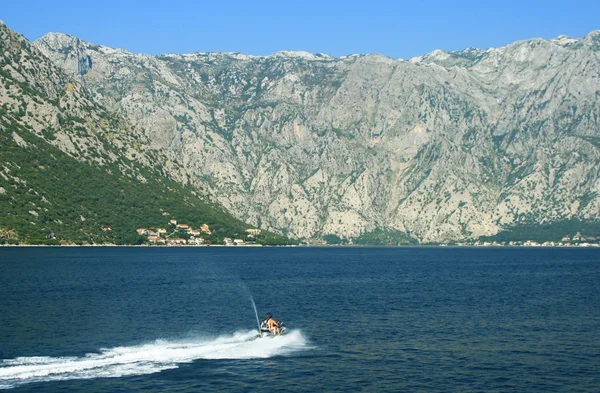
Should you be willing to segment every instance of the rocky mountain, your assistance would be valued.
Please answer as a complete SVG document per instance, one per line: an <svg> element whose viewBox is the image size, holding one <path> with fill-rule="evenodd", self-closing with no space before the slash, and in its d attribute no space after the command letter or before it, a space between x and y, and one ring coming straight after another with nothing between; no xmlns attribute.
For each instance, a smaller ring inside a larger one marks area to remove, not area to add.
<svg viewBox="0 0 600 393"><path fill-rule="evenodd" d="M600 218L599 172L600 32L593 32L581 40L562 36L552 40L534 39L486 50L470 49L458 52L435 51L419 58L396 60L378 55L352 55L339 58L301 52L280 52L264 57L230 53L169 54L153 56L97 45L61 33L51 33L34 42L37 48L90 91L94 101L134 125L144 149L169 157L164 170L221 203L234 215L249 223L299 238L318 238L331 234L351 238L374 232L395 233L423 242L440 242L489 236L516 225L558 222L571 219L596 220Z"/></svg>
<svg viewBox="0 0 600 393"><path fill-rule="evenodd" d="M242 237L250 226L236 219L189 186L184 172L157 151L152 149L146 136L127 120L108 110L90 94L89 89L54 64L22 36L0 22L0 243L40 244L105 243L130 244L146 241L137 235L135 228L155 226L166 227L170 217L194 225L209 224L213 232L205 236L214 243L223 243L223 236ZM256 241L270 244L288 241L280 236L263 232L256 237ZM165 210L174 216L166 217Z"/></svg>

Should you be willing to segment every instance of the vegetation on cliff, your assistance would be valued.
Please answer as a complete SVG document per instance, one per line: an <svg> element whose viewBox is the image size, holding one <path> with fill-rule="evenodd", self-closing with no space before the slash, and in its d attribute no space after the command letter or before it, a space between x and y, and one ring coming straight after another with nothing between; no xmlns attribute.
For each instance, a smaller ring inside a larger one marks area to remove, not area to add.
<svg viewBox="0 0 600 393"><path fill-rule="evenodd" d="M91 162L80 162L26 130L13 125L1 124L0 129L0 209L0 243L27 244L142 244L146 239L136 234L135 229L141 226L165 226L166 219L162 212L168 211L181 222L210 225L213 234L204 237L214 244L222 244L224 237L243 237L248 225L235 218L218 206L200 198L192 189L165 178L157 177L147 170L142 171L146 182L122 175L116 165L110 164L100 167ZM264 232L256 238L258 244L290 244L289 239L272 233Z"/></svg>

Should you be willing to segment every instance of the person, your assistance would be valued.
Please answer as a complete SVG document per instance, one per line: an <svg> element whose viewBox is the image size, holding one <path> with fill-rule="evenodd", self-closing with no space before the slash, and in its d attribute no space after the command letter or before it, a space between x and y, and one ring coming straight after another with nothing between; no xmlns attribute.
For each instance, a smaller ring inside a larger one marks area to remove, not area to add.
<svg viewBox="0 0 600 393"><path fill-rule="evenodd" d="M273 335L279 335L280 333L279 324L273 319L272 315L270 315L268 321L269 330L270 330Z"/></svg>
<svg viewBox="0 0 600 393"><path fill-rule="evenodd" d="M266 315L264 320L261 322L260 327L261 330L269 330L269 322L268 324L269 319L269 315Z"/></svg>

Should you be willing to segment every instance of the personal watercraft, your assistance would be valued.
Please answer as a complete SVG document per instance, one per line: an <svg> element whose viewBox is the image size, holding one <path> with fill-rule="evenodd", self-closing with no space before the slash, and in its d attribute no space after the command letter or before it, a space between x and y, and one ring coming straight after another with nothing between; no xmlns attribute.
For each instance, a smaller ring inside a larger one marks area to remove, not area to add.
<svg viewBox="0 0 600 393"><path fill-rule="evenodd" d="M268 322L269 321L265 320L260 324L260 336L263 337L272 336L276 336L277 334L272 333L269 329L268 326ZM278 335L283 335L287 333L287 329L286 327L282 321L278 321L278 325L280 332Z"/></svg>

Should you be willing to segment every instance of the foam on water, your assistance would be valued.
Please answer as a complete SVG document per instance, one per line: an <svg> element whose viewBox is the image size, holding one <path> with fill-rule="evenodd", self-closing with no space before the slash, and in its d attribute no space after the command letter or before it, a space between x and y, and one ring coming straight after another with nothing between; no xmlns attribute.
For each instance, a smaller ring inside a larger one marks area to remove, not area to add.
<svg viewBox="0 0 600 393"><path fill-rule="evenodd" d="M187 363L200 359L257 359L289 354L310 348L308 342L300 331L291 331L283 336L257 338L256 330L246 332L239 332L229 336L224 336L214 339L157 340L151 343L134 346L101 349L99 353L90 353L80 357L22 357L0 361L0 389L12 388L26 383L75 379L83 379L148 374L178 367L179 363Z"/></svg>

